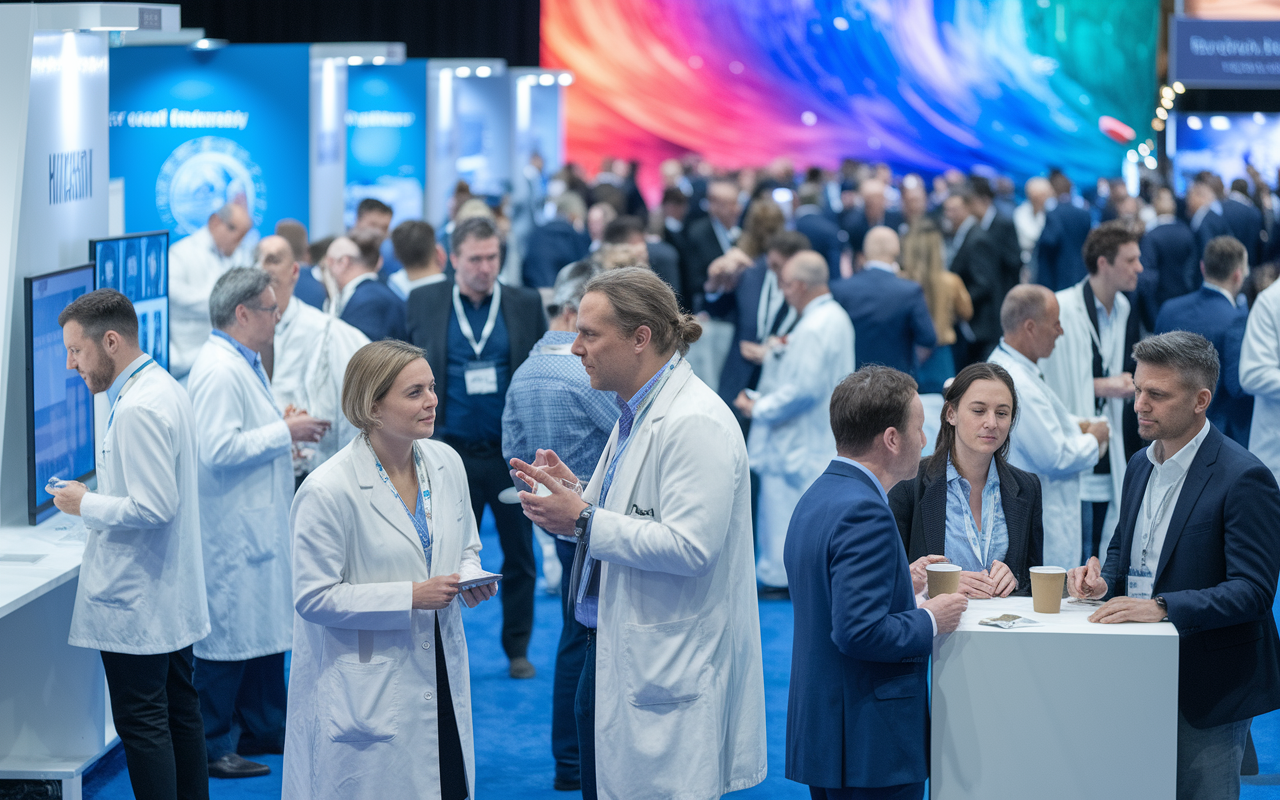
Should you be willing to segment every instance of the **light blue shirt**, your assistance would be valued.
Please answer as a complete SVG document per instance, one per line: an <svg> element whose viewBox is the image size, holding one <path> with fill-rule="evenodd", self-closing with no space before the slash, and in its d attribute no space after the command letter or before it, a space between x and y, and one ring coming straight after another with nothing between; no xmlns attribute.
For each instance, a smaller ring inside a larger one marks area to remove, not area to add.
<svg viewBox="0 0 1280 800"><path fill-rule="evenodd" d="M271 393L270 383L262 363L260 354L244 345L223 331L215 328L212 333L228 342L244 357L269 393Z"/></svg>
<svg viewBox="0 0 1280 800"><path fill-rule="evenodd" d="M109 406L114 406L116 400L128 379L138 371L141 366L150 356L144 353L128 365L120 373L106 391L107 398Z"/></svg>
<svg viewBox="0 0 1280 800"><path fill-rule="evenodd" d="M834 460L849 464L857 468L869 477L878 491L887 507L889 505L888 496L880 481L871 470L862 464L854 460L841 456L837 456Z"/></svg>
<svg viewBox="0 0 1280 800"><path fill-rule="evenodd" d="M981 499L982 526L980 531L969 506L971 487L969 481L959 474L954 465L948 457L947 472L947 507L944 552L948 560L965 571L980 572L989 569L993 561L1006 559L1008 547L1008 530L1003 510L998 473L994 457L991 461Z"/></svg>

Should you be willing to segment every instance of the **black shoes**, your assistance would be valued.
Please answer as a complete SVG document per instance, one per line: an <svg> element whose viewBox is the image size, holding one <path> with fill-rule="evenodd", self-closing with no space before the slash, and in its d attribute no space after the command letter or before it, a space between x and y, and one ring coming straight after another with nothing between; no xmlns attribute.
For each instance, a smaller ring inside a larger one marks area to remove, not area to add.
<svg viewBox="0 0 1280 800"><path fill-rule="evenodd" d="M580 781L576 779L571 779L556 777L553 784L554 791L581 791L581 786Z"/></svg>
<svg viewBox="0 0 1280 800"><path fill-rule="evenodd" d="M535 677L536 673L536 669L526 657L517 657L510 660L509 677L516 679L529 679Z"/></svg>
<svg viewBox="0 0 1280 800"><path fill-rule="evenodd" d="M223 778L244 778L265 776L270 774L270 767L264 764L249 761L234 752L214 761L209 761L208 768L210 777Z"/></svg>
<svg viewBox="0 0 1280 800"><path fill-rule="evenodd" d="M758 599L763 600L790 600L789 589L786 587L772 587L761 585L758 588Z"/></svg>

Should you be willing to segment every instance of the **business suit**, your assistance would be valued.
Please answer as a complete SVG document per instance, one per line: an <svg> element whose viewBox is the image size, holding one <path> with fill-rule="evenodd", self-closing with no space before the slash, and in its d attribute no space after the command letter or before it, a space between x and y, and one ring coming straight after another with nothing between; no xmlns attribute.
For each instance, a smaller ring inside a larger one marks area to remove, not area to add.
<svg viewBox="0 0 1280 800"><path fill-rule="evenodd" d="M730 406L743 389L755 387L760 378L761 366L749 362L742 356L739 345L741 341L759 342L760 338L758 328L758 312L768 267L763 263L758 263L744 271L739 277L738 284L732 293L726 293L713 304L708 304L708 309L713 315L733 320L735 327L732 343L721 372L718 393Z"/></svg>
<svg viewBox="0 0 1280 800"><path fill-rule="evenodd" d="M795 615L794 639L787 726L786 778L815 787L883 787L920 784L921 797L929 759L927 672L934 630L928 612L917 608L909 568L894 517L873 480L859 468L837 458L803 496L791 521L784 552Z"/></svg>
<svg viewBox="0 0 1280 800"><path fill-rule="evenodd" d="M916 373L916 347L931 348L936 344L936 332L920 285L876 267L867 267L849 278L832 283L830 289L834 298L845 310L855 328L857 368L873 363L889 366L911 375Z"/></svg>
<svg viewBox="0 0 1280 800"><path fill-rule="evenodd" d="M646 242L650 269L671 287L676 296L678 302L683 308L682 293L682 286L680 268L680 258L678 250L672 245L664 241Z"/></svg>
<svg viewBox="0 0 1280 800"><path fill-rule="evenodd" d="M702 311L703 287L706 281L710 264L726 252L715 232L710 216L702 216L687 225L684 230L685 250L685 259L682 265L683 271L681 281L685 296L684 301L694 311Z"/></svg>
<svg viewBox="0 0 1280 800"><path fill-rule="evenodd" d="M1228 376L1239 371L1239 346L1234 350L1235 360L1228 361L1227 337L1230 330L1242 318L1247 318L1248 308L1233 306L1226 296L1209 285L1203 285L1198 289L1181 297L1174 298L1164 305L1157 318L1154 330L1156 335L1175 330L1189 331L1202 335L1212 343L1217 351L1221 365L1218 382L1206 416L1220 430L1237 442L1247 446L1253 407L1253 396L1239 394L1233 395L1228 390ZM1243 333L1242 324L1238 332Z"/></svg>
<svg viewBox="0 0 1280 800"><path fill-rule="evenodd" d="M312 306L322 310L327 299L327 292L323 284L315 278L312 265L300 265L298 280L293 291L293 296L298 298Z"/></svg>
<svg viewBox="0 0 1280 800"><path fill-rule="evenodd" d="M1250 266L1259 263L1259 248L1263 226L1262 212L1250 201L1238 200L1233 194L1222 202L1223 211L1222 216L1232 235L1245 245Z"/></svg>
<svg viewBox="0 0 1280 800"><path fill-rule="evenodd" d="M840 227L847 235L847 242L855 256L862 252L865 236L872 227L884 226L898 232L904 220L900 211L886 210L880 222L872 222L868 220L863 210L859 208L854 208L844 212L840 220Z"/></svg>
<svg viewBox="0 0 1280 800"><path fill-rule="evenodd" d="M525 657L533 625L533 599L536 577L531 527L518 506L498 502L497 495L512 484L501 450L501 441L463 441L450 438L445 440L461 455L467 474L473 515L480 521L486 504L493 512L504 559L501 569L504 577L500 593L503 611L502 645L509 658ZM442 438L450 411L449 340L454 282L453 278L413 289L407 302L408 340L425 351L436 380L435 394L441 399L437 409L436 438ZM546 330L546 320L538 290L503 285L498 305L508 341L508 374L514 373Z"/></svg>
<svg viewBox="0 0 1280 800"><path fill-rule="evenodd" d="M1084 263L1082 248L1091 228L1090 212L1075 206L1068 200L1060 200L1054 207L1046 211L1045 225L1037 244L1038 282L1056 292L1073 285L1083 279L1087 271Z"/></svg>
<svg viewBox="0 0 1280 800"><path fill-rule="evenodd" d="M1001 296L1020 282L1022 265L1021 250L1016 228L1012 218L999 214L995 214L986 228L986 233L999 254L1001 269L1000 273L1003 292Z"/></svg>
<svg viewBox="0 0 1280 800"><path fill-rule="evenodd" d="M1008 533L1008 548L1002 561L1010 568L1017 581L1016 595L1030 595L1030 567L1043 565L1043 535L1040 481L1034 474L1011 466L1004 459L997 459L996 466L1000 482L1001 503ZM889 492L889 500L909 562L926 555L945 555L947 512L947 486L945 461L939 470L929 471L927 458L921 462L919 473L913 481L902 481Z"/></svg>
<svg viewBox="0 0 1280 800"><path fill-rule="evenodd" d="M373 341L389 338L407 340L405 303L387 286L375 280L366 280L359 284L343 308L340 319L358 329Z"/></svg>
<svg viewBox="0 0 1280 800"><path fill-rule="evenodd" d="M811 248L823 255L829 266L830 281L834 281L840 278L840 261L842 252L848 236L835 222L823 214L817 206L802 206L796 210L794 224L795 230L808 238Z"/></svg>
<svg viewBox="0 0 1280 800"><path fill-rule="evenodd" d="M961 358L962 354L957 352L957 369L972 362L985 359L998 342L1002 333L999 316L1004 295L1001 291L1000 258L994 244L978 224L972 224L951 261L950 270L963 280L972 300L974 313L970 323L975 339L969 346L968 358Z"/></svg>
<svg viewBox="0 0 1280 800"><path fill-rule="evenodd" d="M1140 275L1138 293L1143 322L1149 329L1153 329L1161 307L1169 300L1196 290L1201 283L1199 251L1195 236L1186 224L1175 218L1167 218L1169 222L1162 222L1146 232L1140 243L1141 257L1144 273Z"/></svg>
<svg viewBox="0 0 1280 800"><path fill-rule="evenodd" d="M576 230L571 223L562 219L555 219L533 229L529 236L522 268L524 286L536 288L552 286L560 269L569 264L584 258L589 253L590 239L586 233Z"/></svg>
<svg viewBox="0 0 1280 800"><path fill-rule="evenodd" d="M1203 729L1248 719L1280 707L1280 645L1272 610L1280 564L1280 547L1268 532L1280 516L1280 491L1270 471L1255 456L1211 427L1188 469L1184 484L1169 514L1169 524L1154 574L1153 596L1163 596L1169 619L1179 631L1179 711L1193 727ZM1102 575L1109 588L1108 598L1126 595L1133 541L1145 490L1153 467L1144 448L1130 460L1126 473L1120 518Z"/></svg>
<svg viewBox="0 0 1280 800"><path fill-rule="evenodd" d="M1197 226L1193 221L1192 226L1196 241L1196 251L1195 256L1197 263L1203 259L1203 255L1209 241L1218 236L1234 234L1223 217L1213 210L1209 210L1204 215ZM1194 288L1198 288L1202 281L1198 269L1192 278Z"/></svg>

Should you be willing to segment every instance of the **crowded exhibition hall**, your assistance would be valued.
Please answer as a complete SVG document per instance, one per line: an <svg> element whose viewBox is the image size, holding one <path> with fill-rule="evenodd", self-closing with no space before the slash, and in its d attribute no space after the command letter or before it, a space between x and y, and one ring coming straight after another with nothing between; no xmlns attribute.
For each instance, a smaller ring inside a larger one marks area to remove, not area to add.
<svg viewBox="0 0 1280 800"><path fill-rule="evenodd" d="M291 0L195 0L180 3L0 2L0 727L0 800L598 800L1280 800L1280 53L1277 0Z"/></svg>

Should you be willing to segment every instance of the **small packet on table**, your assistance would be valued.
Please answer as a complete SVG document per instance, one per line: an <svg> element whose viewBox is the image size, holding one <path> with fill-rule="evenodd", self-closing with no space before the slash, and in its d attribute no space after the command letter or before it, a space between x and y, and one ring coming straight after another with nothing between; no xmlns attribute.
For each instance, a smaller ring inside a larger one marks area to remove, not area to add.
<svg viewBox="0 0 1280 800"><path fill-rule="evenodd" d="M1006 629L1030 626L1037 626L1043 624L1035 620L1013 614L1005 614L998 616L980 620L978 624Z"/></svg>

